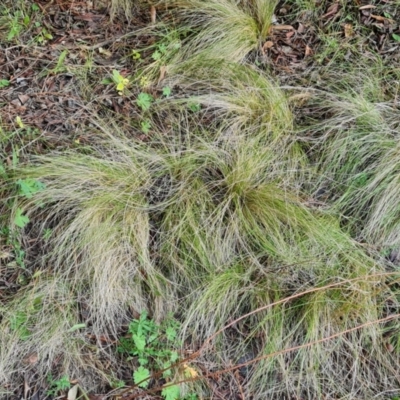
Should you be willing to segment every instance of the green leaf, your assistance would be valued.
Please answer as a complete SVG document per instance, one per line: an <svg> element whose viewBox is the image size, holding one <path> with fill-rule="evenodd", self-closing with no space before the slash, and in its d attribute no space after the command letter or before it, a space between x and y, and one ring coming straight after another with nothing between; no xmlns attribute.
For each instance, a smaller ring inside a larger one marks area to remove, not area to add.
<svg viewBox="0 0 400 400"><path fill-rule="evenodd" d="M188 106L191 111L193 112L197 112L201 110L201 105L198 103L190 103Z"/></svg>
<svg viewBox="0 0 400 400"><path fill-rule="evenodd" d="M165 86L167 87L164 87L162 92L164 96L169 97L171 94L171 88L169 86Z"/></svg>
<svg viewBox="0 0 400 400"><path fill-rule="evenodd" d="M25 128L25 125L24 125L20 116L17 116L15 119L16 123L18 126L18 127L22 129Z"/></svg>
<svg viewBox="0 0 400 400"><path fill-rule="evenodd" d="M27 322L28 318L26 313L24 312L19 311L15 313L15 314L10 320L10 328L15 331L16 330L18 329Z"/></svg>
<svg viewBox="0 0 400 400"><path fill-rule="evenodd" d="M113 79L116 84L117 84L123 81L124 78L123 77L119 72L120 71L114 70L113 71Z"/></svg>
<svg viewBox="0 0 400 400"><path fill-rule="evenodd" d="M143 357L139 357L138 360L139 364L142 366L147 365L149 363L148 359Z"/></svg>
<svg viewBox="0 0 400 400"><path fill-rule="evenodd" d="M164 367L162 368L166 370L163 373L163 377L166 378L170 378L172 376L172 372L170 368L171 367L171 363L167 362L165 363L164 363L162 367Z"/></svg>
<svg viewBox="0 0 400 400"><path fill-rule="evenodd" d="M31 7L32 11L36 12L39 11L40 11L40 10L39 6L35 3L33 3Z"/></svg>
<svg viewBox="0 0 400 400"><path fill-rule="evenodd" d="M153 60L157 61L158 60L161 58L161 54L157 49L152 55Z"/></svg>
<svg viewBox="0 0 400 400"><path fill-rule="evenodd" d="M105 78L99 83L104 84L108 84L113 83L113 80L109 78Z"/></svg>
<svg viewBox="0 0 400 400"><path fill-rule="evenodd" d="M146 120L146 121L141 122L141 128L142 132L146 134L150 131L151 125L150 121Z"/></svg>
<svg viewBox="0 0 400 400"><path fill-rule="evenodd" d="M167 52L167 48L165 44L160 44L158 47L158 51L159 49L160 53L165 54Z"/></svg>
<svg viewBox="0 0 400 400"><path fill-rule="evenodd" d="M10 85L10 81L6 79L1 79L0 82L0 88L8 87Z"/></svg>
<svg viewBox="0 0 400 400"><path fill-rule="evenodd" d="M32 195L44 189L45 185L41 182L34 179L28 179L21 179L16 182L19 186L19 194L24 196L27 198L32 198Z"/></svg>
<svg viewBox="0 0 400 400"><path fill-rule="evenodd" d="M140 335L133 334L132 338L138 351L143 352L145 348L146 344L146 340L144 336Z"/></svg>
<svg viewBox="0 0 400 400"><path fill-rule="evenodd" d="M81 324L76 324L69 329L68 332L73 332L80 329L86 328L86 324L84 323L79 323Z"/></svg>
<svg viewBox="0 0 400 400"><path fill-rule="evenodd" d="M180 389L178 385L173 385L164 388L161 393L165 400L178 400L180 397Z"/></svg>
<svg viewBox="0 0 400 400"><path fill-rule="evenodd" d="M132 51L131 55L134 60L139 60L141 57L140 53L138 51L132 50Z"/></svg>
<svg viewBox="0 0 400 400"><path fill-rule="evenodd" d="M149 384L150 372L148 369L141 366L134 372L133 377L134 381L139 387L146 388Z"/></svg>
<svg viewBox="0 0 400 400"><path fill-rule="evenodd" d="M393 39L399 42L400 42L400 35L395 34L393 33L392 35Z"/></svg>
<svg viewBox="0 0 400 400"><path fill-rule="evenodd" d="M170 356L170 361L173 363L177 361L179 357L178 353L175 351L171 351Z"/></svg>
<svg viewBox="0 0 400 400"><path fill-rule="evenodd" d="M139 94L137 99L136 102L138 106L142 108L143 111L145 111L149 109L154 99L150 94L142 92L142 93Z"/></svg>
<svg viewBox="0 0 400 400"><path fill-rule="evenodd" d="M165 332L166 334L167 339L171 341L173 341L176 337L177 333L175 329L171 327L168 327Z"/></svg>
<svg viewBox="0 0 400 400"><path fill-rule="evenodd" d="M14 220L15 225L21 228L23 228L28 224L30 220L28 216L23 215L21 208L18 208L16 212L16 214Z"/></svg>
<svg viewBox="0 0 400 400"><path fill-rule="evenodd" d="M56 386L56 391L62 391L70 388L71 386L70 381L68 376L63 376L63 377L58 380L57 379L54 383L55 388Z"/></svg>

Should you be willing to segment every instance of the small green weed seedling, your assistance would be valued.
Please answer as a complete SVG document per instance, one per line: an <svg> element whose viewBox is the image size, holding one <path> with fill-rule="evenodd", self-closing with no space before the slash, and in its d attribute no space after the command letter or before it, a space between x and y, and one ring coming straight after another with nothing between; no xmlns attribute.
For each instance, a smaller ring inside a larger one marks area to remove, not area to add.
<svg viewBox="0 0 400 400"><path fill-rule="evenodd" d="M393 32L392 37L395 41L400 42L400 35L394 33Z"/></svg>
<svg viewBox="0 0 400 400"><path fill-rule="evenodd" d="M149 133L149 132L151 128L151 123L150 121L146 119L147 120L142 121L141 124L141 128L142 132L146 134Z"/></svg>
<svg viewBox="0 0 400 400"><path fill-rule="evenodd" d="M48 241L52 235L52 229L48 228L46 228L43 233L43 239L46 241Z"/></svg>
<svg viewBox="0 0 400 400"><path fill-rule="evenodd" d="M30 199L36 193L44 189L45 185L41 182L37 180L27 178L29 179L21 179L16 182L18 187L18 195L25 198ZM14 219L14 224L18 227L22 229L29 223L29 217L23 214L22 208L17 208Z"/></svg>
<svg viewBox="0 0 400 400"><path fill-rule="evenodd" d="M162 55L166 54L167 50L167 46L164 44L159 44L156 49L153 53L152 56L153 60L155 60L156 61L161 59Z"/></svg>
<svg viewBox="0 0 400 400"><path fill-rule="evenodd" d="M178 361L179 355L176 349L181 345L177 338L177 331L179 324L171 317L166 319L164 323L159 325L147 317L147 313L143 312L139 318L132 321L129 326L129 337L121 339L118 351L129 355L131 357L136 357L140 366L134 371L133 376L134 382L140 387L144 388L148 387L151 373L162 369L166 369L163 373L163 378L167 380L172 378L172 370L168 368ZM163 388L161 394L165 400L176 400L181 399L180 394L180 388L177 384ZM187 399L197 399L196 395L191 394Z"/></svg>
<svg viewBox="0 0 400 400"><path fill-rule="evenodd" d="M26 312L24 312L18 311L20 312L16 312L10 320L10 328L12 331L17 332L21 340L26 340L30 337L31 333L27 327L26 324L28 320L28 316Z"/></svg>
<svg viewBox="0 0 400 400"><path fill-rule="evenodd" d="M7 31L5 39L9 42L13 41L14 39L18 39L18 36L25 30L29 29L32 24L32 19L35 15L39 16L38 12L40 11L39 6L35 3L33 3L30 8L26 8L20 9L11 14L8 13L0 18L0 25L3 29ZM46 41L50 35L48 31L42 28L40 22L35 22L34 26L41 28L38 35L35 40L41 44L43 43L38 40L39 36L42 40Z"/></svg>
<svg viewBox="0 0 400 400"><path fill-rule="evenodd" d="M19 186L18 194L26 198L32 198L33 194L37 193L45 188L45 185L41 182L37 180L27 178L29 179L19 179L17 182L18 188Z"/></svg>
<svg viewBox="0 0 400 400"><path fill-rule="evenodd" d="M137 105L143 110L141 111L146 111L150 109L152 102L153 104L154 98L150 94L143 92L141 92L138 96L137 100L136 101Z"/></svg>
<svg viewBox="0 0 400 400"><path fill-rule="evenodd" d="M43 76L46 76L47 74L51 74L55 75L67 71L67 69L65 65L65 61L68 54L68 50L63 50L60 54L60 56L59 56L55 67L49 70L48 73L46 70L43 74Z"/></svg>
<svg viewBox="0 0 400 400"><path fill-rule="evenodd" d="M23 28L27 28L30 22L30 17L27 15L23 15L22 11L17 11L10 17L9 17L8 21L4 21L5 26L8 28L8 33L6 37L6 40L10 42L11 41L18 37L20 33L25 29Z"/></svg>
<svg viewBox="0 0 400 400"><path fill-rule="evenodd" d="M147 318L147 313L143 312L139 318L132 321L129 326L129 331L130 337L121 339L120 344L119 351L137 357L140 366L134 374L134 381L137 383L150 376L150 370L144 366L154 369L162 369L167 368L177 361L179 357L177 351L172 349L180 345L176 341L177 329L178 325L172 318L168 319L164 325L158 325L152 320ZM165 378L171 376L172 372L168 370L163 373ZM148 381L142 383L142 386L148 386Z"/></svg>
<svg viewBox="0 0 400 400"><path fill-rule="evenodd" d="M16 213L14 219L14 224L18 227L22 229L25 228L25 227L30 221L29 217L23 214L23 212L21 208L17 208Z"/></svg>
<svg viewBox="0 0 400 400"><path fill-rule="evenodd" d="M34 299L32 303L20 309L15 311L9 319L9 326L10 330L14 332L18 335L19 339L23 341L27 340L31 337L32 333L29 327L28 322L32 323L32 318L42 309L43 305L42 301L42 297L39 296ZM22 276L21 279L25 279Z"/></svg>
<svg viewBox="0 0 400 400"><path fill-rule="evenodd" d="M163 88L162 92L163 96L168 97L170 96L172 91L170 87L168 86L167 86Z"/></svg>
<svg viewBox="0 0 400 400"><path fill-rule="evenodd" d="M102 84L107 84L114 83L116 89L120 95L123 95L130 84L130 80L122 75L121 75L119 71L115 70L113 70L112 74L112 78L106 78L101 81Z"/></svg>
<svg viewBox="0 0 400 400"><path fill-rule="evenodd" d="M199 112L201 109L201 105L198 103L190 103L188 106L191 111L194 112Z"/></svg>
<svg viewBox="0 0 400 400"><path fill-rule="evenodd" d="M64 376L57 380L53 378L52 374L49 374L47 379L49 384L49 389L47 390L47 394L51 396L57 395L60 391L65 391L71 388L71 384L68 376Z"/></svg>
<svg viewBox="0 0 400 400"><path fill-rule="evenodd" d="M126 90L130 83L129 79L121 75L119 71L115 70L113 70L113 74L112 79L115 85L116 85L116 90L120 93L118 94L123 94L125 90Z"/></svg>
<svg viewBox="0 0 400 400"><path fill-rule="evenodd" d="M35 24L34 24L37 29L37 33L34 39L39 45L43 45L47 43L48 41L53 39L53 37L49 31L44 27L42 25L40 22L36 21Z"/></svg>
<svg viewBox="0 0 400 400"><path fill-rule="evenodd" d="M151 58L155 61L159 61L166 56L170 56L176 52L177 50L181 48L181 44L178 38L171 37L167 37L164 42L157 44L155 50L152 54Z"/></svg>
<svg viewBox="0 0 400 400"><path fill-rule="evenodd" d="M24 261L25 257L25 252L23 249L20 238L21 234L21 230L25 228L29 224L30 220L28 216L24 214L23 208L17 207L14 214L13 221L12 221L17 230L7 226L3 226L0 230L0 235L5 237L7 245L13 248L14 257L14 261L16 265L24 269L25 269L25 265ZM45 185L37 180L28 178L26 179L20 179L16 181L17 191L17 195L22 198L30 199L36 193L44 189ZM5 174L5 170L3 166L4 172Z"/></svg>
<svg viewBox="0 0 400 400"><path fill-rule="evenodd" d="M135 60L139 60L141 59L141 55L138 51L134 50L132 50L131 55L132 59Z"/></svg>
<svg viewBox="0 0 400 400"><path fill-rule="evenodd" d="M3 88L8 87L10 85L10 81L6 79L0 79L0 89Z"/></svg>
<svg viewBox="0 0 400 400"><path fill-rule="evenodd" d="M25 269L25 265L24 261L25 257L25 252L22 248L22 246L19 240L18 239L18 233L12 232L11 231L8 227L4 227L0 229L0 235L4 237L6 240L6 244L10 246L13 250L14 256L15 262L14 260L15 265L16 265L24 269ZM22 223L21 221L21 225L26 226ZM29 217L25 217L28 218L28 223L29 221Z"/></svg>

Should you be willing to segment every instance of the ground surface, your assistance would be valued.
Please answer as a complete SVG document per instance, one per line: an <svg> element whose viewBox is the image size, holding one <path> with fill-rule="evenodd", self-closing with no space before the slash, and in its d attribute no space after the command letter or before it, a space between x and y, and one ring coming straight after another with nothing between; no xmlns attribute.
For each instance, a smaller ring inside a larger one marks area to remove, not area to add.
<svg viewBox="0 0 400 400"><path fill-rule="evenodd" d="M4 0L0 6L0 157L4 168L29 160L31 156L76 149L84 153L86 148L99 145L97 117L112 119L125 133L145 143L151 139L151 134L142 123L141 109L136 100L141 90L140 84L121 94L116 90L116 83L112 81L113 71L118 71L121 78L133 76L158 58L154 51L164 52L165 32L155 34L151 28L155 20L160 21L171 17L162 8L138 7L129 19L122 11L110 18L109 7L94 1L74 1L60 0L36 2ZM279 86L322 89L336 80L332 75L348 70L360 70L378 59L382 74L383 98L392 98L396 107L400 61L400 5L387 0L317 1L311 10L305 1L280 1L274 13L274 23L259 48L248 55L248 61L273 76ZM35 237L35 228L22 239L24 265L21 269L21 248L4 238L0 245L0 297L3 305L30 282L36 271L35 258L46 245L43 237ZM56 398L67 399L68 390L61 387L52 394L48 394L49 384L35 369L36 357L30 353L25 361L26 369L15 374L15 381L6 383L7 398L38 400ZM215 399L245 399L242 389L247 372L243 367L226 378L222 375L210 377L207 384ZM294 112L296 121L323 120L330 112L321 113L314 104L303 108L301 104ZM90 400L100 400L113 397L112 388L101 383L99 391L86 394ZM164 97L162 81L166 72L160 67L158 80L161 84L151 86L148 91L156 100ZM128 363L120 369L118 379L132 385L132 364ZM321 195L309 200L323 208L328 198ZM139 399L161 398L159 394L138 392ZM213 366L199 363L198 367L206 377ZM152 123L156 125L170 123L159 114ZM200 117L205 122L213 123L213 118L205 113ZM58 366L52 363L53 373L57 376ZM238 334L234 329L227 334L234 336ZM368 80L368 76L361 76L360 80ZM126 333L126 325L120 331ZM100 345L94 339L93 346ZM109 339L104 339L104 347Z"/></svg>

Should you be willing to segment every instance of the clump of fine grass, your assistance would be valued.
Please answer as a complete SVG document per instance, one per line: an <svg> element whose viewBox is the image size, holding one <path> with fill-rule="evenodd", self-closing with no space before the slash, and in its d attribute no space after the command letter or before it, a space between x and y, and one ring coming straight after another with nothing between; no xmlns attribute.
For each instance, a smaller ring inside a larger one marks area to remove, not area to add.
<svg viewBox="0 0 400 400"><path fill-rule="evenodd" d="M54 250L50 254L51 268L59 273L67 281L73 281L77 285L85 289L91 298L89 302L94 326L98 323L103 327L106 321L111 327L117 322L115 316L120 314L128 305L137 309L144 309L146 304L145 297L140 284L136 285L138 277L145 270L148 277L148 282L157 285L157 277L151 273L152 265L149 259L149 218L147 212L146 190L150 188L152 178L146 168L140 164L140 157L146 157L146 152L140 153L137 148L133 147L130 155L124 153L124 149L114 149L112 156L102 159L98 156L59 155L55 166L55 158L43 158L38 165L21 174L42 180L46 185L46 189L39 194L33 202L27 201L25 206L28 216L39 212L42 205L46 205L46 215L43 226L50 227L53 232L51 244ZM137 288L132 292L132 285ZM101 252L98 246L101 242Z"/></svg>
<svg viewBox="0 0 400 400"><path fill-rule="evenodd" d="M110 7L110 14L112 18L119 12L122 11L124 12L127 19L130 20L133 14L140 6L149 5L149 1L145 0L135 0L137 1L129 0L104 0L105 5Z"/></svg>
<svg viewBox="0 0 400 400"><path fill-rule="evenodd" d="M250 52L258 48L260 44L266 37L271 24L273 14L277 1L259 0L249 1L215 0L204 1L196 0L165 0L161 3L172 12L179 24L179 29L184 29L193 32L183 44L182 52L175 61L177 63L188 58L193 55L199 55L223 59L227 61L242 62Z"/></svg>
<svg viewBox="0 0 400 400"><path fill-rule="evenodd" d="M315 115L327 115L321 122L313 122L311 128L307 128L307 141L316 157L314 161L317 172L317 185L328 193L330 200L346 218L346 223L352 230L353 234L377 246L396 246L400 245L397 233L399 217L396 199L399 188L397 183L398 155L398 143L397 137L399 113L392 101L385 96L380 79L373 75L360 84L355 76L350 87L332 87L332 92L312 91L311 96Z"/></svg>
<svg viewBox="0 0 400 400"><path fill-rule="evenodd" d="M21 368L21 364L26 368L35 368L44 377L51 372L54 367L54 361L58 358L58 365L61 369L65 369L76 372L80 366L86 364L84 355L82 351L82 344L85 340L85 328L84 323L81 329L73 329L78 324L79 304L73 284L56 275L51 277L38 275L26 288L20 290L13 299L2 307L2 326L0 332L1 349L0 366L0 379L7 382Z"/></svg>
<svg viewBox="0 0 400 400"><path fill-rule="evenodd" d="M184 96L176 96L160 103L160 108L166 103L169 107L173 104L185 105L189 108L193 104L197 104L203 108L212 119L217 121L218 132L228 135L248 134L264 131L266 137L272 139L289 135L293 127L292 115L286 97L273 80L260 71L255 69L248 65L241 65L230 63L218 58L209 58L205 59L198 58L189 60L170 70L168 77L164 83L172 88L177 87L184 89Z"/></svg>
<svg viewBox="0 0 400 400"><path fill-rule="evenodd" d="M185 320L185 333L199 341L212 335L235 318L277 300L281 300L301 289L317 288L338 278L345 280L361 276L366 278L335 291L322 291L316 295L310 295L293 304L258 314L241 326L252 333L234 339L228 334L217 338L217 358L228 363L227 354L241 356L251 339L263 337L261 352L266 354L301 343L305 340L312 341L378 319L384 299L385 284L377 288L383 280L367 276L381 269L350 237L340 231L337 221L308 209L283 177L285 168L277 163L273 148L261 147L265 142L241 138L240 144L227 140L221 146L222 150L212 162L215 178L209 177L208 189L218 200L214 206L209 197L203 199L204 181L194 213L192 204L183 203L181 211L172 225L178 224L180 228L164 230L179 235L172 245L177 251L167 250L168 260L184 260L183 274L187 273L187 266L203 266L195 275L197 287L189 298L190 307ZM330 343L316 344L290 362L282 355L263 363L260 374L255 375L248 387L249 393L257 392L260 399L266 394L276 396L295 392L304 393L304 371L311 386L307 390L315 395L329 389L324 380L332 379L331 383L343 378L343 369L328 369L322 359L333 360L343 353L352 360L354 370L368 368L362 359L352 358L352 354L371 340L380 348L378 357L383 364L383 345L379 327L366 328L360 339L354 334L354 339L333 351ZM343 393L349 390L349 386L342 385L341 389ZM222 248L211 243L217 244L224 243ZM204 212L209 207L213 212ZM178 203L172 207L178 209Z"/></svg>

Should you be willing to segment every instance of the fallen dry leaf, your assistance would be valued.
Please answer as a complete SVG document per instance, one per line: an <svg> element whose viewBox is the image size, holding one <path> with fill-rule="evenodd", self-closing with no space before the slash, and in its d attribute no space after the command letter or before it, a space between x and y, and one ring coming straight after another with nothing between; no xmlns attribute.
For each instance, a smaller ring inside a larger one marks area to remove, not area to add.
<svg viewBox="0 0 400 400"><path fill-rule="evenodd" d="M339 8L339 3L334 3L328 8L327 13L320 18L325 19L334 15L338 12Z"/></svg>
<svg viewBox="0 0 400 400"><path fill-rule="evenodd" d="M377 15L370 14L370 18L371 17L377 20L378 21L383 22L387 21L394 22L393 20L388 18Z"/></svg>
<svg viewBox="0 0 400 400"><path fill-rule="evenodd" d="M298 33L303 33L305 30L305 26L301 23L300 22L297 30Z"/></svg>
<svg viewBox="0 0 400 400"><path fill-rule="evenodd" d="M272 48L274 46L274 42L272 41L266 41L262 47L263 54L264 52L265 54L265 50Z"/></svg>
<svg viewBox="0 0 400 400"><path fill-rule="evenodd" d="M77 396L78 390L79 385L76 384L68 391L67 400L76 400Z"/></svg>
<svg viewBox="0 0 400 400"><path fill-rule="evenodd" d="M24 104L31 98L27 95L23 94L19 95L18 94L18 98L22 104Z"/></svg>
<svg viewBox="0 0 400 400"><path fill-rule="evenodd" d="M22 360L26 364L32 364L30 365L36 364L39 358L37 353L35 352L30 354Z"/></svg>
<svg viewBox="0 0 400 400"><path fill-rule="evenodd" d="M307 45L306 44L305 51L305 57L312 55L313 53L312 48Z"/></svg>
<svg viewBox="0 0 400 400"><path fill-rule="evenodd" d="M365 5L360 7L359 6L359 10L373 9L377 7L374 5Z"/></svg>
<svg viewBox="0 0 400 400"><path fill-rule="evenodd" d="M197 371L193 368L191 367L186 364L182 365L184 366L185 375L188 377L192 378L196 378L198 375Z"/></svg>
<svg viewBox="0 0 400 400"><path fill-rule="evenodd" d="M271 30L294 30L294 27L290 25L273 25L272 27L271 25Z"/></svg>
<svg viewBox="0 0 400 400"><path fill-rule="evenodd" d="M99 47L98 52L103 56L107 59L111 57L112 55L112 53L111 52L107 50L102 47Z"/></svg>
<svg viewBox="0 0 400 400"><path fill-rule="evenodd" d="M0 259L6 259L11 257L11 253L7 251L0 251Z"/></svg>
<svg viewBox="0 0 400 400"><path fill-rule="evenodd" d="M351 24L344 24L344 33L346 38L350 38L350 37L354 36L354 32L353 27Z"/></svg>
<svg viewBox="0 0 400 400"><path fill-rule="evenodd" d="M150 9L151 17L151 21L154 25L156 22L156 10L155 6L151 6L151 11Z"/></svg>
<svg viewBox="0 0 400 400"><path fill-rule="evenodd" d="M160 74L157 84L161 84L159 83L165 78L166 70L166 66L161 66L160 69Z"/></svg>

